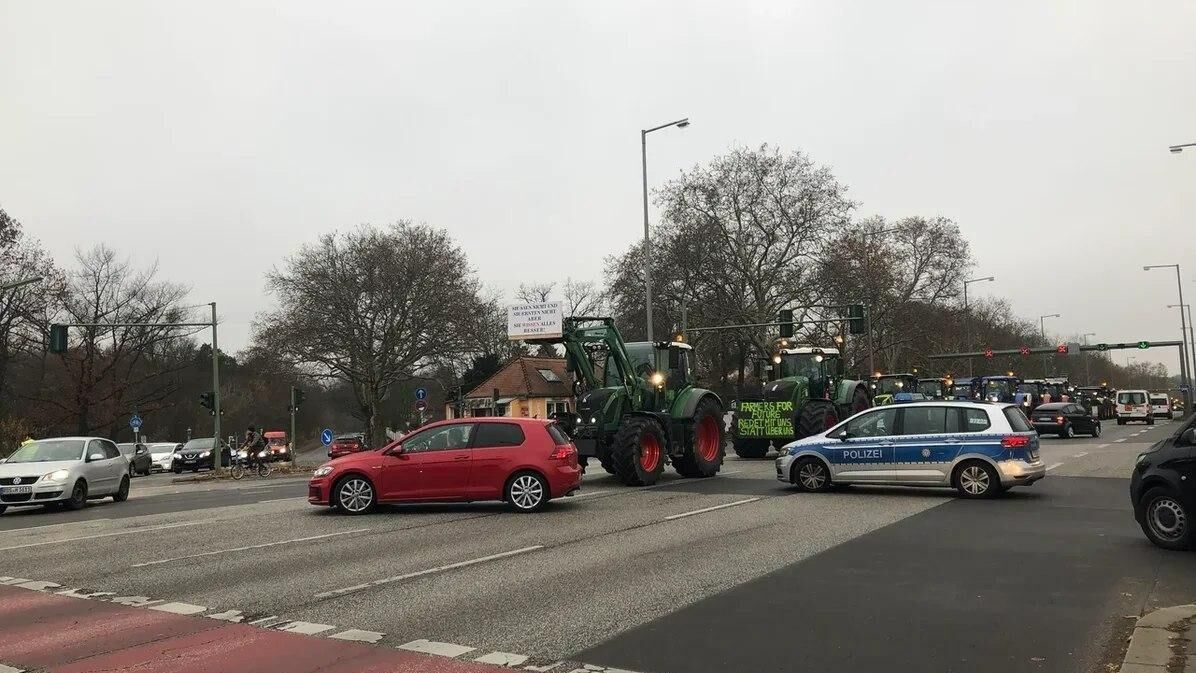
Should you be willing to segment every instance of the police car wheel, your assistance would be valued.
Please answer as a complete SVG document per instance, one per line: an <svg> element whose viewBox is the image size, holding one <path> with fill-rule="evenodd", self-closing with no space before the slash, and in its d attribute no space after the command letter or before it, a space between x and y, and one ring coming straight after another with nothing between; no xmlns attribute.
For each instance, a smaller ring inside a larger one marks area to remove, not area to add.
<svg viewBox="0 0 1196 673"><path fill-rule="evenodd" d="M956 489L964 498L984 498L993 497L1002 492L999 476L991 466L981 461L970 461L960 465L955 472L953 480Z"/></svg>
<svg viewBox="0 0 1196 673"><path fill-rule="evenodd" d="M810 492L823 492L829 490L832 486L829 472L823 462L813 457L805 457L798 461L793 468L792 481L800 490Z"/></svg>

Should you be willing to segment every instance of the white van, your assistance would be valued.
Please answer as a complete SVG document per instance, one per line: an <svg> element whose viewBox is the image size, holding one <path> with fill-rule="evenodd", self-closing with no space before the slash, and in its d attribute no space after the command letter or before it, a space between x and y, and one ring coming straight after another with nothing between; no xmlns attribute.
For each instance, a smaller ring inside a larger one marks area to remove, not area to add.
<svg viewBox="0 0 1196 673"><path fill-rule="evenodd" d="M1116 404L1117 422L1119 426L1131 421L1143 421L1150 425L1154 425L1154 418L1149 393L1145 390L1122 390L1117 392Z"/></svg>
<svg viewBox="0 0 1196 673"><path fill-rule="evenodd" d="M1171 418L1172 414L1169 395L1161 393L1151 393L1150 398L1153 415L1157 417Z"/></svg>

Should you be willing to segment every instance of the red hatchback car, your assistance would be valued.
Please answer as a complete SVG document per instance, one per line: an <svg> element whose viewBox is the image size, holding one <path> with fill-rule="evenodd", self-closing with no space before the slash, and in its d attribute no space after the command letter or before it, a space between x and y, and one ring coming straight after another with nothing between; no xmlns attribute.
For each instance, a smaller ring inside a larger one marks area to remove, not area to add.
<svg viewBox="0 0 1196 673"><path fill-rule="evenodd" d="M309 504L334 507L344 513L361 514L371 511L378 503L505 500L516 512L532 512L543 508L550 499L569 495L580 489L582 475L575 445L555 423L546 420L497 417L447 420L431 424L381 449L363 451L332 460L316 470L309 484Z"/></svg>
<svg viewBox="0 0 1196 673"><path fill-rule="evenodd" d="M346 434L335 436L329 448L328 454L331 459L338 458L348 454L360 452L366 450L364 440L364 436L360 434Z"/></svg>

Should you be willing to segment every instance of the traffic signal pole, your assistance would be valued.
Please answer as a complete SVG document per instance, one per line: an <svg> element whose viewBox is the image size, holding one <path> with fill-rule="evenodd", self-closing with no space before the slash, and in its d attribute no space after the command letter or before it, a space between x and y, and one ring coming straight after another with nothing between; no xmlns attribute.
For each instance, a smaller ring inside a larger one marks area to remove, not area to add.
<svg viewBox="0 0 1196 673"><path fill-rule="evenodd" d="M216 303L211 301L211 321L210 325L212 330L212 370L213 392L213 431L214 435L213 458L213 473L219 473L221 466L221 457L222 453L220 449L221 437L221 403L219 365L219 355L217 335L217 326ZM230 463L233 449L230 445Z"/></svg>
<svg viewBox="0 0 1196 673"><path fill-rule="evenodd" d="M296 460L295 453L297 448L296 433L296 390L294 386L291 386L290 391L290 441L291 445L290 452L290 458L293 464Z"/></svg>

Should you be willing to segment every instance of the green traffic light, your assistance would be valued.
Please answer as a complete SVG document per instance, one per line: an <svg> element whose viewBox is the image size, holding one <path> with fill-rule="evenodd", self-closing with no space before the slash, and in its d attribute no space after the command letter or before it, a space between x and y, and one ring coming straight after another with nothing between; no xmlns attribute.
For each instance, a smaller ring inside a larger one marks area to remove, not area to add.
<svg viewBox="0 0 1196 673"><path fill-rule="evenodd" d="M1139 341L1137 345L1138 349L1149 349L1150 347L1150 342L1146 341Z"/></svg>

